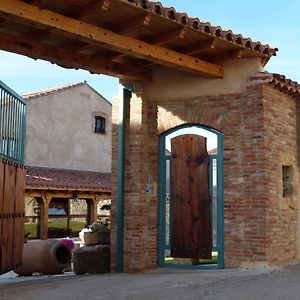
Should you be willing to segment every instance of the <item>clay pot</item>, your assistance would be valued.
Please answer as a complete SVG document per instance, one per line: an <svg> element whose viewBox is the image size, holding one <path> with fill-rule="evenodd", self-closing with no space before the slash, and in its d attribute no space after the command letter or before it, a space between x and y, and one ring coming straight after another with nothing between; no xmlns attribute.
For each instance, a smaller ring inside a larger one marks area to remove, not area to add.
<svg viewBox="0 0 300 300"><path fill-rule="evenodd" d="M61 273L64 268L70 264L71 260L71 252L69 248L65 245L57 240L35 240L29 241L24 244L22 260L22 265L14 270L14 272L20 275L25 276L29 276L35 273L41 273L46 275L57 274Z"/></svg>

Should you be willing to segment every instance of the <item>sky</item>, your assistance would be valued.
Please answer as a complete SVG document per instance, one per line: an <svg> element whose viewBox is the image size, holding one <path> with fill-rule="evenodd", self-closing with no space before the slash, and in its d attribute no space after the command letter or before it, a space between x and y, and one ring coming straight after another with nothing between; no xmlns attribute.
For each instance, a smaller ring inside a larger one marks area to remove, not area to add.
<svg viewBox="0 0 300 300"><path fill-rule="evenodd" d="M210 22L211 24L220 26L224 29L230 29L235 33L239 33L254 40L279 48L278 56L272 57L266 67L266 71L282 74L291 79L300 82L300 17L299 19L300 4L300 0L289 0L285 1L273 0L252 0L248 1L234 0L215 0L211 1L191 0L162 0L163 5L175 7L178 12L184 12L193 17L198 17L201 21ZM86 80L88 83L110 101L114 95L118 94L118 79L112 77L101 75L93 75L86 71L65 69L41 60L36 61L27 57L0 51L0 80L9 86L18 93L32 92L55 86L78 82Z"/></svg>

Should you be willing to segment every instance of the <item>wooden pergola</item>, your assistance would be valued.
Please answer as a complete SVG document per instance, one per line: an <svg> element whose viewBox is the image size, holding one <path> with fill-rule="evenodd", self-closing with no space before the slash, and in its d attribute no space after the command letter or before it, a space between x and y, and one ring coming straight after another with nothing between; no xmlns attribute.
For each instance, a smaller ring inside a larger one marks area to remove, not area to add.
<svg viewBox="0 0 300 300"><path fill-rule="evenodd" d="M0 5L0 49L28 56L37 59L43 59L67 68L85 69L91 72L119 77L122 81L151 81L151 70L153 66L158 64L207 77L218 78L223 76L223 68L218 63L218 59L226 57L260 57L266 63L276 50L260 43L214 26L209 23L203 23L198 19L189 17L184 13L179 13L173 8L164 8L161 3L137 0L69 0L63 2L59 0L1 0Z"/></svg>
<svg viewBox="0 0 300 300"><path fill-rule="evenodd" d="M85 199L87 207L87 214L72 215L73 218L80 218L85 217L88 224L90 224L97 221L97 206L100 201L106 199L111 199L110 173L105 173L84 171L72 170L54 169L38 167L27 167L27 172L25 186L25 197L30 197L36 200L39 205L38 221L38 226L37 230L41 239L47 239L48 237L49 212L50 203L56 199L62 200L67 208L67 215L61 216L64 218L70 219L70 199Z"/></svg>

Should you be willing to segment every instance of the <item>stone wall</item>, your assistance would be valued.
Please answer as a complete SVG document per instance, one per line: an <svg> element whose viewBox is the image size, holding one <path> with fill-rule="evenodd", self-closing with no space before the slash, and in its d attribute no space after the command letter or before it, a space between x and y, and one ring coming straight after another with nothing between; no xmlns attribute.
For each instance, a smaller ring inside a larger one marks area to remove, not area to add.
<svg viewBox="0 0 300 300"><path fill-rule="evenodd" d="M271 86L265 86L263 91L264 101L264 121L265 143L265 162L267 175L268 195L268 201L266 217L266 221L268 232L267 245L268 263L274 265L284 262L295 260L297 256L297 224L299 189L299 172L297 158L296 105L295 100L276 90ZM283 197L282 166L290 166L292 174L291 183L292 194Z"/></svg>

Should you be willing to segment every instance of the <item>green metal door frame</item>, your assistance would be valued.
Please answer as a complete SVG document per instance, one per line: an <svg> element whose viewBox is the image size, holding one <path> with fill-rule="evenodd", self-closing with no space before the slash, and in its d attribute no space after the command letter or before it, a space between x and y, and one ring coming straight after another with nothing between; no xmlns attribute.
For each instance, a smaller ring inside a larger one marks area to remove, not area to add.
<svg viewBox="0 0 300 300"><path fill-rule="evenodd" d="M158 218L158 267L166 267L208 269L224 269L224 234L223 230L224 224L223 210L224 204L223 196L224 192L223 159L223 134L220 132L214 129L199 125L191 124L186 124L172 129L160 135L159 142L159 185ZM185 128L189 128L192 127L196 127L213 133L217 135L217 145L218 151L217 155L212 157L217 159L217 245L214 250L218 251L218 263L215 265L199 265L195 266L187 265L174 265L165 263L165 255L166 233L165 227L166 205L166 169L165 140L168 135L178 130Z"/></svg>
<svg viewBox="0 0 300 300"><path fill-rule="evenodd" d="M123 266L124 244L124 172L125 150L125 117L126 119L125 110L125 103L130 100L134 86L130 85L125 85L123 91L123 97L120 97L119 106L118 134L118 161L117 192L117 208L116 213L117 225L117 229L116 262L116 271L119 273L123 272Z"/></svg>

